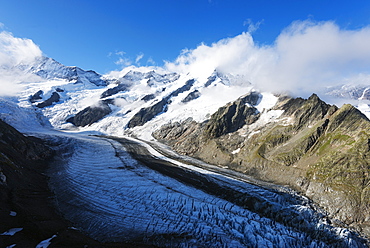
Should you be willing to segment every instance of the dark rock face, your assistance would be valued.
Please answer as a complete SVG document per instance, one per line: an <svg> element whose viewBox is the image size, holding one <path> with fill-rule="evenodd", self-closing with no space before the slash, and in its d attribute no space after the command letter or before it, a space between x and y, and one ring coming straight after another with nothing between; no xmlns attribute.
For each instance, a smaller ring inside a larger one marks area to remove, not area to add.
<svg viewBox="0 0 370 248"><path fill-rule="evenodd" d="M105 98L116 94L120 92L127 91L129 89L129 85L124 83L121 83L116 86L107 90L102 93L101 98Z"/></svg>
<svg viewBox="0 0 370 248"><path fill-rule="evenodd" d="M199 158L209 163L222 165L260 179L284 185L289 185L293 188L304 193L330 213L332 217L352 226L365 235L370 236L370 159L370 122L364 115L351 105L345 105L339 109L322 101L314 94L308 99L284 97L280 97L278 102L271 111L283 111L279 119L254 129L250 125L261 116L244 103L248 102L251 106L259 101L258 93L240 99L221 108L206 123L197 123L193 121L187 121L165 125L152 134L155 138L168 144L181 153Z"/></svg>
<svg viewBox="0 0 370 248"><path fill-rule="evenodd" d="M209 86L218 79L220 79L222 84L228 84L229 82L229 78L221 73L220 73L216 70L215 69L211 76L210 75L207 79L207 81L204 86L207 87Z"/></svg>
<svg viewBox="0 0 370 248"><path fill-rule="evenodd" d="M323 119L326 115L330 115L337 110L337 106L332 106L320 100L315 93L306 100L299 98L290 99L283 103L279 108L284 110L284 116L288 116L292 115L298 122L296 126L298 130L307 125Z"/></svg>
<svg viewBox="0 0 370 248"><path fill-rule="evenodd" d="M38 91L33 95L29 97L29 101L32 103L38 102L37 101L42 99L43 92L44 91L40 90Z"/></svg>
<svg viewBox="0 0 370 248"><path fill-rule="evenodd" d="M194 84L195 80L191 79L186 82L183 86L177 89L164 98L159 102L149 107L140 109L132 118L128 123L127 126L128 128L132 128L137 126L141 126L152 119L159 114L167 111L167 106L171 98L174 97L178 96L179 94L184 92L189 91Z"/></svg>
<svg viewBox="0 0 370 248"><path fill-rule="evenodd" d="M260 96L254 92L241 98L234 102L222 107L215 113L211 117L205 128L205 132L208 136L212 138L216 138L229 133L236 131L246 124L251 124L255 122L259 117L257 109L253 106L249 107L245 104L247 103L255 105L259 100Z"/></svg>
<svg viewBox="0 0 370 248"><path fill-rule="evenodd" d="M128 123L127 126L128 128L132 128L136 126L141 126L152 119L159 114L163 112L166 112L167 110L168 99L166 98L164 99L163 99L159 102L147 108L143 108L138 111L132 118Z"/></svg>
<svg viewBox="0 0 370 248"><path fill-rule="evenodd" d="M54 103L59 102L60 98L60 95L58 93L54 92L53 92L51 96L46 100L45 101L40 103L35 106L39 108L43 108L49 106L50 106Z"/></svg>
<svg viewBox="0 0 370 248"><path fill-rule="evenodd" d="M4 122L0 120L0 217L1 221L0 226L0 234L12 228L24 228L21 232L13 236L0 236L0 243L2 247L14 244L13 240L17 240L17 245L25 247L35 247L38 242L51 236L61 229L61 223L58 222L57 214L50 209L47 200L51 195L48 189L46 178L42 173L46 168L47 161L53 154L52 150L46 146L38 139L31 137L25 137L16 130ZM10 216L11 211L15 212L17 215Z"/></svg>
<svg viewBox="0 0 370 248"><path fill-rule="evenodd" d="M205 131L209 137L216 138L229 133L237 131L239 129L247 123L251 124L258 119L258 111L253 107L248 107L244 104L240 104L240 102L235 102L227 106L220 108L216 113L212 115L210 120L206 126Z"/></svg>
<svg viewBox="0 0 370 248"><path fill-rule="evenodd" d="M217 76L215 75L213 75L207 78L207 82L205 83L205 87L207 87L211 85L217 78Z"/></svg>
<svg viewBox="0 0 370 248"><path fill-rule="evenodd" d="M140 100L147 102L154 99L155 97L155 95L154 94L150 94L145 96Z"/></svg>
<svg viewBox="0 0 370 248"><path fill-rule="evenodd" d="M184 85L171 93L168 97L169 98L178 96L179 94L185 92L185 91L189 91L194 84L195 80L193 79L189 80L184 84L186 85Z"/></svg>
<svg viewBox="0 0 370 248"><path fill-rule="evenodd" d="M260 93L253 91L252 92L243 97L240 98L241 102L245 104L249 104L253 106L257 105L260 101L262 97Z"/></svg>
<svg viewBox="0 0 370 248"><path fill-rule="evenodd" d="M196 99L200 97L201 95L201 93L197 90L196 90L192 92L187 95L182 101L184 103L186 103Z"/></svg>
<svg viewBox="0 0 370 248"><path fill-rule="evenodd" d="M66 121L75 125L76 126L80 126L84 127L85 126L90 125L100 120L104 117L112 112L108 104L104 102L100 102L100 106L94 107L96 106L90 106L84 109L78 113L73 117L70 118Z"/></svg>

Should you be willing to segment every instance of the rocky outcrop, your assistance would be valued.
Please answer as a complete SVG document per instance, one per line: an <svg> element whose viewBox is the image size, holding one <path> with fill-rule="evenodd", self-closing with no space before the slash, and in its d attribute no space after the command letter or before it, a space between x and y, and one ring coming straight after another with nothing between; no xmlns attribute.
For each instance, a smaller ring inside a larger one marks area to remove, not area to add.
<svg viewBox="0 0 370 248"><path fill-rule="evenodd" d="M101 94L101 98L105 98L116 94L120 92L127 91L129 89L129 85L122 83L121 83L116 86L105 91Z"/></svg>
<svg viewBox="0 0 370 248"><path fill-rule="evenodd" d="M200 97L201 95L201 93L197 90L191 92L181 101L184 103L186 103L196 99Z"/></svg>
<svg viewBox="0 0 370 248"><path fill-rule="evenodd" d="M155 99L155 94L147 94L149 95L145 95L141 100L147 102L151 100Z"/></svg>
<svg viewBox="0 0 370 248"><path fill-rule="evenodd" d="M12 236L0 235L0 243L2 247L14 244L16 240L18 246L29 247L35 247L37 243L44 239L49 238L58 231L62 229L63 225L59 220L57 214L50 209L48 199L52 194L48 191L47 178L43 173L46 169L47 161L53 154L52 150L46 146L38 139L31 137L25 137L16 130L4 122L0 120L0 217L1 221L0 226L0 234L13 228L22 228L20 232Z"/></svg>
<svg viewBox="0 0 370 248"><path fill-rule="evenodd" d="M175 97L184 92L189 91L194 84L195 80L191 79L192 80L188 80L185 84L169 94L169 95L165 97L160 101L156 103L155 104L145 108L141 108L130 120L127 125L128 128L132 128L137 126L141 126L155 117L160 114L167 111L167 105L169 104L172 97Z"/></svg>
<svg viewBox="0 0 370 248"><path fill-rule="evenodd" d="M153 133L154 137L169 144L178 152L199 158L210 163L228 167L245 173L260 179L289 186L307 195L329 212L331 216L369 236L370 235L370 121L359 111L351 105L345 105L340 108L324 103L315 94L307 99L280 96L278 103L271 109L258 114L253 106L259 101L257 96L249 95L221 108L205 123L197 123L191 120L168 124ZM274 111L283 112L277 120L261 124L258 119ZM254 98L254 102L245 100Z"/></svg>
<svg viewBox="0 0 370 248"><path fill-rule="evenodd" d="M29 101L32 103L38 102L37 101L42 99L43 92L44 91L40 90L38 91L34 94L29 97Z"/></svg>
<svg viewBox="0 0 370 248"><path fill-rule="evenodd" d="M225 106L220 108L217 112L212 115L210 121L206 124L205 131L206 135L212 138L216 138L229 133L236 131L246 124L251 124L255 122L258 118L259 114L256 108L250 105L255 105L259 99L259 95L253 92L244 97L240 98L236 101Z"/></svg>
<svg viewBox="0 0 370 248"><path fill-rule="evenodd" d="M89 125L90 125L100 120L112 112L111 108L109 106L105 101L101 101L98 106L90 106L77 113L74 117L67 119L67 122L69 122L75 125L75 126L79 126L83 127Z"/></svg>
<svg viewBox="0 0 370 248"><path fill-rule="evenodd" d="M50 106L54 103L59 102L60 98L60 96L57 92L53 92L51 96L46 100L36 105L36 107L40 108L44 108L45 107Z"/></svg>
<svg viewBox="0 0 370 248"><path fill-rule="evenodd" d="M130 120L127 125L128 128L132 128L136 126L141 126L145 124L145 123L149 121L162 112L166 112L167 110L168 98L163 99L157 103L147 108L141 108Z"/></svg>
<svg viewBox="0 0 370 248"><path fill-rule="evenodd" d="M194 79L191 79L189 80L182 86L171 93L168 97L169 98L178 96L179 94L185 92L185 91L189 91L193 85L194 85L195 81Z"/></svg>

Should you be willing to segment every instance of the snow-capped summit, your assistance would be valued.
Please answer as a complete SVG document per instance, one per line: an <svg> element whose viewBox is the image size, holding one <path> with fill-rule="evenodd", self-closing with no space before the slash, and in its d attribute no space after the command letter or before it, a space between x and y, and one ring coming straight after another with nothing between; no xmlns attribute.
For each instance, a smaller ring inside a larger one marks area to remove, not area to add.
<svg viewBox="0 0 370 248"><path fill-rule="evenodd" d="M359 100L370 100L370 85L364 85L344 84L346 85L341 85L332 87L328 87L326 90L326 94L333 97L350 99Z"/></svg>
<svg viewBox="0 0 370 248"><path fill-rule="evenodd" d="M65 79L69 81L74 81L77 83L92 83L98 86L106 86L108 83L103 77L94 71L86 71L78 67L74 66L66 66L54 60L54 59L42 56L36 59L34 63L27 68L27 72L37 75L45 79Z"/></svg>
<svg viewBox="0 0 370 248"><path fill-rule="evenodd" d="M122 135L129 129L134 129L146 136L148 132L142 130L150 130L172 121L182 120L190 117L197 121L204 121L221 106L249 92L251 88L249 82L241 80L240 77L221 73L216 70L204 80L196 78L189 74L170 72L160 68L153 68L147 69L131 67L126 69L119 73L102 76L92 71L85 71L77 67L65 66L51 58L40 57L31 65L27 66L23 65L22 70L40 77L40 82L26 84L25 88L19 95L19 105L36 107L50 122L54 128L63 129L77 128L87 131L95 131L111 135Z"/></svg>

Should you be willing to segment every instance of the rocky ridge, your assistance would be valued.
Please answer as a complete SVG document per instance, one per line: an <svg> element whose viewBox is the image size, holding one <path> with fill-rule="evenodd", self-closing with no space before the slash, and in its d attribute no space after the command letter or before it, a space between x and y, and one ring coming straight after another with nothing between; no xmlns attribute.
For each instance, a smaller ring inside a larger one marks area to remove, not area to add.
<svg viewBox="0 0 370 248"><path fill-rule="evenodd" d="M370 166L370 122L361 112L351 105L345 105L340 108L325 103L314 94L308 99L280 96L276 105L271 109L258 112L254 106L258 100L258 93L253 92L219 109L207 122L197 123L190 118L182 122L176 122L165 125L152 134L155 138L168 144L180 153L199 158L209 163L225 166L263 180L289 186L305 194L327 210L330 215L342 222L355 228L370 237L370 178L369 174ZM266 123L262 122L263 116L272 113L280 113L277 118Z"/></svg>

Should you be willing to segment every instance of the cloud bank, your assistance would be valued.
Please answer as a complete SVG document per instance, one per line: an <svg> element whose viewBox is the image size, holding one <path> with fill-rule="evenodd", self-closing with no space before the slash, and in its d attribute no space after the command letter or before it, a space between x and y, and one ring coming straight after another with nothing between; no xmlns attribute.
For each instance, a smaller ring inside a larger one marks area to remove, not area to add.
<svg viewBox="0 0 370 248"><path fill-rule="evenodd" d="M31 64L36 58L42 55L40 48L29 39L16 38L9 32L4 31L0 33L0 96L9 96L13 95L18 92L21 88L20 83L34 80L34 76L28 75L21 71L18 67Z"/></svg>
<svg viewBox="0 0 370 248"><path fill-rule="evenodd" d="M215 68L222 72L242 75L254 85L262 90L271 90L279 92L289 92L295 95L307 96L325 86L347 83L358 84L370 84L370 26L355 30L348 30L342 29L332 21L316 22L308 20L293 22L290 26L283 30L272 45L261 45L254 42L252 35L248 31L235 37L223 39L210 45L200 44L197 48L190 50L183 50L179 57L173 62L166 62L165 67L169 70L181 72L188 72L201 79L207 77Z"/></svg>
<svg viewBox="0 0 370 248"><path fill-rule="evenodd" d="M342 84L355 84L370 85L370 25L354 30L341 29L334 21L316 22L310 20L293 22L290 26L284 29L272 44L260 44L254 41L252 34L262 22L255 24L247 19L248 31L235 37L223 39L210 45L200 44L196 49L184 49L175 61L168 62L161 68L154 68L184 73L189 73L198 78L204 80L216 69L221 72L242 75L245 80L250 82L260 89L277 92L289 92L294 95L306 97L312 93L317 92L324 87ZM18 91L21 83L30 79L19 70L13 69L23 65L32 64L35 58L43 55L40 48L29 39L15 38L11 33L4 31L0 33L0 95L11 95ZM143 60L144 54L140 53L133 59L124 58L124 52L116 52L115 55L119 56L118 65L125 66L139 65ZM146 63L156 65L150 57ZM155 67L146 66L146 69ZM13 68L10 74L9 68ZM122 71L126 71L125 67Z"/></svg>
<svg viewBox="0 0 370 248"><path fill-rule="evenodd" d="M0 66L5 67L10 67L22 64L29 64L33 62L36 57L42 56L42 53L40 49L32 40L28 39L17 38L8 32L4 31L0 33Z"/></svg>

